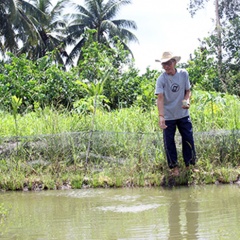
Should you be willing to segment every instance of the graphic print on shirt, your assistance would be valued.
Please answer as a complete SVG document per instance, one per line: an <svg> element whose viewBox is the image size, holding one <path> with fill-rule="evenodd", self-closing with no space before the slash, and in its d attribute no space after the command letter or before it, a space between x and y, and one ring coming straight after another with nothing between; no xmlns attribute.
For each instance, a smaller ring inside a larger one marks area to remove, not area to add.
<svg viewBox="0 0 240 240"><path fill-rule="evenodd" d="M174 92L178 92L180 90L180 86L176 83L173 83L171 86L171 91Z"/></svg>

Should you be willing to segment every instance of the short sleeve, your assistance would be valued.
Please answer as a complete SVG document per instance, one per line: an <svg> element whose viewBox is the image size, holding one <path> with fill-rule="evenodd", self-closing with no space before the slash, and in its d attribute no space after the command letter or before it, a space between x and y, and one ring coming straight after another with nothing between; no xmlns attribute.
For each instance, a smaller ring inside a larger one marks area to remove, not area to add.
<svg viewBox="0 0 240 240"><path fill-rule="evenodd" d="M188 90L192 89L191 88L190 80L189 79L189 75L187 71L186 70L184 71L186 78L186 85L185 89Z"/></svg>
<svg viewBox="0 0 240 240"><path fill-rule="evenodd" d="M163 75L159 76L156 82L155 95L162 94L164 92L164 88Z"/></svg>

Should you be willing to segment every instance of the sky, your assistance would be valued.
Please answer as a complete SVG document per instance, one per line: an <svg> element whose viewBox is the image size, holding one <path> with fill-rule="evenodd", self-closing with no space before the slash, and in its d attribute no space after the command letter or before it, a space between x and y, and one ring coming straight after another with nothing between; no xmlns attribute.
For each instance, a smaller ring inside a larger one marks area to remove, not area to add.
<svg viewBox="0 0 240 240"><path fill-rule="evenodd" d="M154 60L161 58L162 52L165 51L170 51L177 55L182 57L181 62L185 62L189 60L190 56L200 45L199 39L209 36L209 34L214 28L214 5L213 0L209 0L204 9L199 10L193 18L191 16L187 9L190 0L132 0L132 4L127 5L122 7L116 19L134 20L137 26L137 30L132 31L138 39L140 43L130 43L129 46L133 53L135 58L135 65L143 74L147 68L161 70L161 65ZM77 4L84 5L84 0L74 0ZM57 0L53 0L54 4Z"/></svg>

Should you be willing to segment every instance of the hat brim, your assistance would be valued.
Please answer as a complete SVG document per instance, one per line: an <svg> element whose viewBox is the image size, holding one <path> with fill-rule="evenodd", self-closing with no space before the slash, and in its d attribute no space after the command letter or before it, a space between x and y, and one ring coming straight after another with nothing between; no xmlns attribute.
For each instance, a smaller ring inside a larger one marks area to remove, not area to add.
<svg viewBox="0 0 240 240"><path fill-rule="evenodd" d="M179 62L181 58L180 56L174 56L174 57L162 59L161 60L157 59L154 61L158 62L163 63L167 62L172 59L175 59L177 63L178 62Z"/></svg>

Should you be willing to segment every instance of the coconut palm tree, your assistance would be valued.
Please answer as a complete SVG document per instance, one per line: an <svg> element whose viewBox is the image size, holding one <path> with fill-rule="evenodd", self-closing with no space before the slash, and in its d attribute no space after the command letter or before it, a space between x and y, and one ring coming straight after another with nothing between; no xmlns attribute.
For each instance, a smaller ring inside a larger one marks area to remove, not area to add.
<svg viewBox="0 0 240 240"><path fill-rule="evenodd" d="M12 27L11 21L10 21L12 13L8 6L8 5L5 0L0 0L0 23L1 21L0 28L0 49L1 53L5 54L5 50L12 50L17 47L17 43L16 43L14 35L14 31Z"/></svg>
<svg viewBox="0 0 240 240"><path fill-rule="evenodd" d="M67 0L60 0L53 7L50 0L30 0L26 1L22 0L0 0L0 19L1 23L0 28L0 50L3 54L7 51L17 54L27 53L28 58L35 60L45 55L49 51L55 50L55 60L63 64L63 60L61 56L66 55L66 51L64 49L64 45L62 40L64 35L63 35L65 23L60 18L64 8L69 1Z"/></svg>
<svg viewBox="0 0 240 240"><path fill-rule="evenodd" d="M84 6L76 5L75 8L77 12L70 15L72 20L69 25L68 30L68 35L66 39L67 43L74 46L67 59L67 63L71 63L74 58L78 56L78 62L81 57L81 49L84 44L86 40L84 33L86 29L95 29L96 31L95 40L102 43L108 44L109 40L117 36L118 36L125 48L131 52L127 44L131 41L138 41L136 37L129 29L138 29L134 21L122 19L115 19L121 7L131 3L131 0L107 0L109 1L101 0L85 0Z"/></svg>
<svg viewBox="0 0 240 240"><path fill-rule="evenodd" d="M3 54L7 51L12 51L10 52L16 53L18 49L20 39L23 41L27 35L30 41L36 38L36 31L34 31L34 26L33 24L23 10L23 6L29 4L23 0L0 0L0 23L1 21L0 28L0 49Z"/></svg>
<svg viewBox="0 0 240 240"><path fill-rule="evenodd" d="M20 52L27 52L29 57L32 59L37 59L41 57L46 55L46 53L51 51L56 50L55 53L56 61L63 64L63 60L61 56L67 56L64 46L63 40L65 28L65 22L61 19L61 15L68 2L70 1L66 0L61 0L57 2L55 6L52 5L50 0L30 0L30 5L25 5L24 9L27 15L34 24L40 38L33 44L29 44L27 40L26 42L20 50Z"/></svg>

